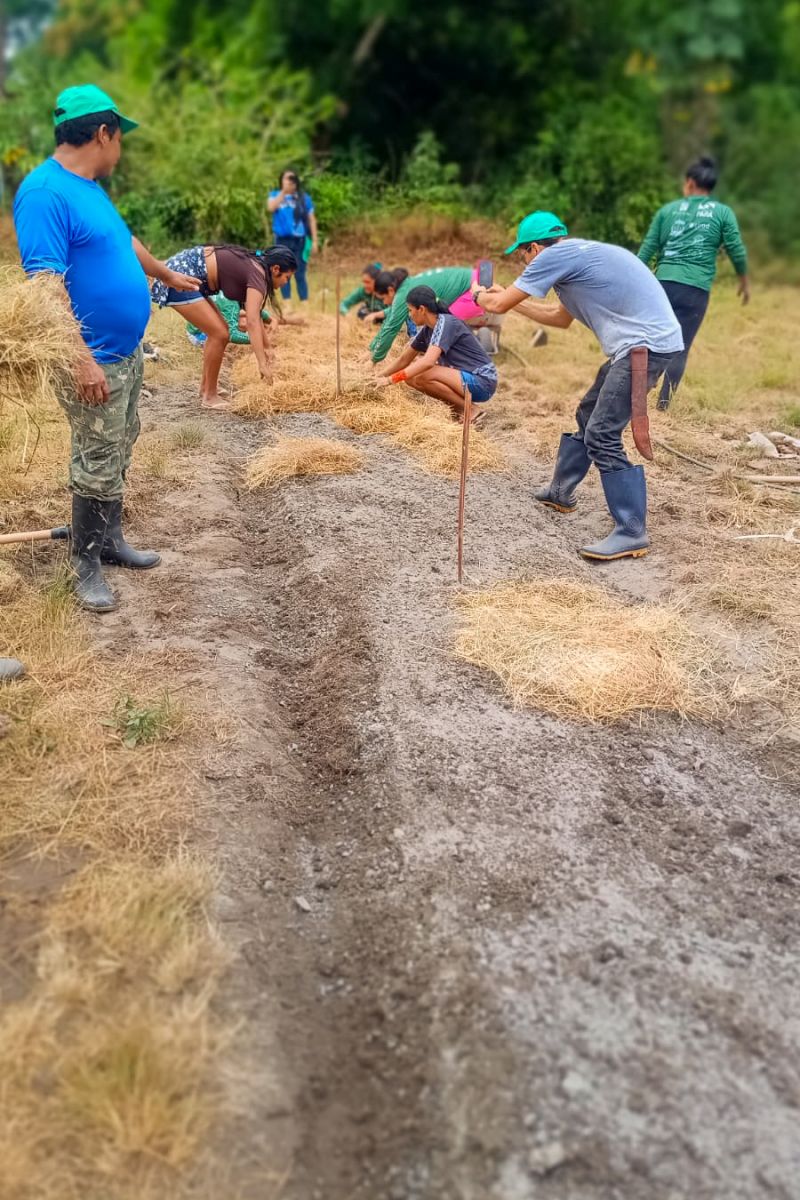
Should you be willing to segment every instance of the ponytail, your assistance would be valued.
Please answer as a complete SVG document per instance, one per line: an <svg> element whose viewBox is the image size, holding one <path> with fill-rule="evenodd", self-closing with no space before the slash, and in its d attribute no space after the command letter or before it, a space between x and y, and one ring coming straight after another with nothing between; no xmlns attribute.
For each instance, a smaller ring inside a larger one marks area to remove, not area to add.
<svg viewBox="0 0 800 1200"><path fill-rule="evenodd" d="M407 305L425 309L431 313L442 314L448 314L450 310L448 306L442 303L437 297L433 289L424 285L420 285L411 289L405 297Z"/></svg>

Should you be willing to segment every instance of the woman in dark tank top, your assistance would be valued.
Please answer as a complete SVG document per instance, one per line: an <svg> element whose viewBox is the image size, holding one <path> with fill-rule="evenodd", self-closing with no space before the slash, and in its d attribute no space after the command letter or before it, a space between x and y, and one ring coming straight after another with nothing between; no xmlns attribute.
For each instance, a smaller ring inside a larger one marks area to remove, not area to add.
<svg viewBox="0 0 800 1200"><path fill-rule="evenodd" d="M228 325L209 297L219 291L244 309L250 342L262 379L271 377L265 327L261 315L265 303L271 301L275 291L289 281L297 266L295 255L286 247L276 246L264 251L252 251L239 246L223 244L215 246L198 246L178 252L167 261L171 264L180 263L179 270L197 279L201 285L198 291L179 292L156 280L151 290L152 300L160 307L172 307L207 336L203 351L203 370L200 392L201 406L217 410L230 409L230 403L219 396L218 383L220 369L229 337Z"/></svg>

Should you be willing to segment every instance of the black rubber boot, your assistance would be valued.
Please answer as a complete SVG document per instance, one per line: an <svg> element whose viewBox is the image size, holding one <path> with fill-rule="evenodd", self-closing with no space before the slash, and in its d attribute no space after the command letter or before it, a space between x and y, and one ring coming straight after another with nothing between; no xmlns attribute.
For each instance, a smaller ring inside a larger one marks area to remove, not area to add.
<svg viewBox="0 0 800 1200"><path fill-rule="evenodd" d="M601 479L608 508L615 522L615 529L602 541L583 548L578 552L585 558L595 560L611 560L626 557L641 557L647 554L650 541L646 529L646 515L647 499L644 469L640 464L619 471L601 472Z"/></svg>
<svg viewBox="0 0 800 1200"><path fill-rule="evenodd" d="M561 513L571 513L577 508L576 489L587 473L591 464L582 438L569 434L562 434L553 476L549 486L536 492L535 499L547 506Z"/></svg>
<svg viewBox="0 0 800 1200"><path fill-rule="evenodd" d="M117 608L117 600L102 575L100 555L114 501L105 501L74 494L72 509L72 565L75 576L75 594L81 606L89 611L100 612L112 611Z"/></svg>
<svg viewBox="0 0 800 1200"><path fill-rule="evenodd" d="M139 551L130 546L125 539L122 529L122 499L109 501L109 518L100 558L103 563L141 570L150 569L158 565L162 557L155 551Z"/></svg>

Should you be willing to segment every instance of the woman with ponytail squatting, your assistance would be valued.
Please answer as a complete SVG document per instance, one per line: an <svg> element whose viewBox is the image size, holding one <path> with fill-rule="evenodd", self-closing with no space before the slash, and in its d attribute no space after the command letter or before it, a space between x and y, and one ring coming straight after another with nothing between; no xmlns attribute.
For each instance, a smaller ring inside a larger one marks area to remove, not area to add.
<svg viewBox="0 0 800 1200"><path fill-rule="evenodd" d="M284 246L276 246L262 252L231 245L196 246L179 252L168 260L168 266L200 281L200 291L180 292L158 280L151 289L152 300L160 307L172 307L188 322L207 335L203 351L203 370L200 392L201 405L212 410L229 410L231 404L218 395L219 372L230 336L229 325L209 297L219 292L244 309L247 331L262 379L270 379L269 355L265 340L267 333L262 320L262 310L273 298L276 289L287 283L297 268L297 261L292 251Z"/></svg>
<svg viewBox="0 0 800 1200"><path fill-rule="evenodd" d="M464 420L467 388L474 404L484 404L494 395L498 380L496 367L468 327L449 312L448 308L438 300L432 288L422 285L411 288L406 297L409 315L419 331L399 356L375 382L379 387L406 381L409 386L449 405ZM483 416L483 412L475 412L471 421L476 424Z"/></svg>

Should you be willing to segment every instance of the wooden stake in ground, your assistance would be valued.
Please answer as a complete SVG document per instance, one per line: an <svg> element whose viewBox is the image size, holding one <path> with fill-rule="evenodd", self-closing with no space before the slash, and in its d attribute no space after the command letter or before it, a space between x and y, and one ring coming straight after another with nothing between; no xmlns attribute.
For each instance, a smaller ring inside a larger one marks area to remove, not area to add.
<svg viewBox="0 0 800 1200"><path fill-rule="evenodd" d="M340 307L341 301L341 271L337 269L336 280L336 293L335 297L336 315L336 393L337 399L341 394L341 331L340 327L341 317Z"/></svg>
<svg viewBox="0 0 800 1200"><path fill-rule="evenodd" d="M471 423L472 403L470 390L465 387L465 405L463 419L462 449L458 513L457 549L457 572L459 585L463 580L463 544L466 484L468 465L469 436Z"/></svg>

